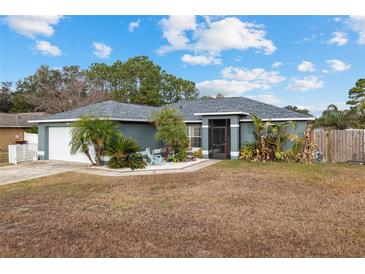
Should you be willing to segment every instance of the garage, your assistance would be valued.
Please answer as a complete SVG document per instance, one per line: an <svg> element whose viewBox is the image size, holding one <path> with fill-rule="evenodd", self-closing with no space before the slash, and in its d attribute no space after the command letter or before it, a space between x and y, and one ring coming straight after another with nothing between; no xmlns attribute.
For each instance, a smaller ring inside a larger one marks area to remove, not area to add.
<svg viewBox="0 0 365 274"><path fill-rule="evenodd" d="M73 156L70 152L71 131L71 127L49 127L48 131L49 135L49 144L48 151L50 160L56 160L69 161L78 162L91 163L87 157L84 153L78 153ZM95 157L93 151L91 151L91 158Z"/></svg>

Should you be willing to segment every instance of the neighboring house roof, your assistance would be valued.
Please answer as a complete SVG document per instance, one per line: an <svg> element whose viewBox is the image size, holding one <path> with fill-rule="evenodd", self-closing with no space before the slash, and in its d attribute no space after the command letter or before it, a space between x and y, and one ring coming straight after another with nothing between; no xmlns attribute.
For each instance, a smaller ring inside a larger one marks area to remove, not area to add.
<svg viewBox="0 0 365 274"><path fill-rule="evenodd" d="M185 121L201 121L201 115L232 113L240 114L242 119L251 119L250 115L253 114L263 119L284 120L290 119L295 120L313 120L312 116L299 113L274 106L243 97L227 97L229 98L187 100L172 104L166 106L168 107L175 107L184 115ZM152 113L164 107L156 107L141 105L122 103L110 100L76 109L48 116L39 120L42 122L72 121L77 119L81 116L91 114L95 117L107 117L114 120L137 121L149 121Z"/></svg>
<svg viewBox="0 0 365 274"><path fill-rule="evenodd" d="M25 128L34 126L35 125L27 122L31 120L35 120L39 119L48 114L43 112L31 112L29 113L0 113L0 128L6 128L10 127L21 128Z"/></svg>

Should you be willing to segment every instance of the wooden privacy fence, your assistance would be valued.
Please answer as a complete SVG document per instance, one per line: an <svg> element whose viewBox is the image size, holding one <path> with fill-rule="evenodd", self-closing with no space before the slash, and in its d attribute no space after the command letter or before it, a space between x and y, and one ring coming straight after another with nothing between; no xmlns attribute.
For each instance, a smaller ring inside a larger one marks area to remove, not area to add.
<svg viewBox="0 0 365 274"><path fill-rule="evenodd" d="M313 141L316 146L323 154L326 161L333 162L360 161L365 162L365 130L363 129L332 130L326 131L322 129L318 129L313 131Z"/></svg>

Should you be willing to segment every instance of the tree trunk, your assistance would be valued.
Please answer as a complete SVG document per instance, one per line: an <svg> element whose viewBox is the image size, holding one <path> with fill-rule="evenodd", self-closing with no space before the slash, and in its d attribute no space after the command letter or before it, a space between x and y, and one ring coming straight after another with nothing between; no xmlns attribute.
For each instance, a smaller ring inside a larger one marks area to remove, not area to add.
<svg viewBox="0 0 365 274"><path fill-rule="evenodd" d="M97 145L94 146L95 150L95 165L97 166L101 166L101 150L99 146Z"/></svg>
<svg viewBox="0 0 365 274"><path fill-rule="evenodd" d="M85 153L89 160L92 164L92 165L96 165L95 164L90 155L89 150L85 151Z"/></svg>

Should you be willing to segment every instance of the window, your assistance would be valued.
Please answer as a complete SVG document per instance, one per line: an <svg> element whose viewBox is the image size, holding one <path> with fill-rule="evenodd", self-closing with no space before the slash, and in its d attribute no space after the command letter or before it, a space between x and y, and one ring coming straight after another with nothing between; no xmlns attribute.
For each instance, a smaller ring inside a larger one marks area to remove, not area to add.
<svg viewBox="0 0 365 274"><path fill-rule="evenodd" d="M189 146L192 147L201 147L201 125L191 125L187 126L187 133L189 141Z"/></svg>

